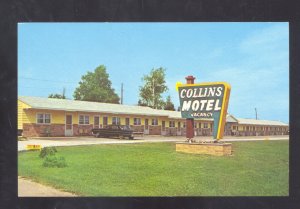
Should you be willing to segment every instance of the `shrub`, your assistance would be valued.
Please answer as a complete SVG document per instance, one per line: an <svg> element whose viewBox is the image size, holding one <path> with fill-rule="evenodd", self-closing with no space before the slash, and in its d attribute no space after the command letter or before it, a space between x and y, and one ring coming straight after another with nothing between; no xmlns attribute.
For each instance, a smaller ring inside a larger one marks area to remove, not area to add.
<svg viewBox="0 0 300 209"><path fill-rule="evenodd" d="M42 158L49 156L51 156L55 155L55 154L57 151L55 147L45 147L41 149L39 157Z"/></svg>
<svg viewBox="0 0 300 209"><path fill-rule="evenodd" d="M68 166L67 165L64 157L57 157L53 155L49 156L47 156L44 161L43 164L44 167L56 167L60 168Z"/></svg>

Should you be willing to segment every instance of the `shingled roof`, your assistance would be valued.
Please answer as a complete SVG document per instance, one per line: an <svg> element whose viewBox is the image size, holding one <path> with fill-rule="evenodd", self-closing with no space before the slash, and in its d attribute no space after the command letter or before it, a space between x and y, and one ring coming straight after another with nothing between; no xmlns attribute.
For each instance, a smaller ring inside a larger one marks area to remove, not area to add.
<svg viewBox="0 0 300 209"><path fill-rule="evenodd" d="M168 116L168 114L148 107L133 105L129 106L129 105L114 104L84 101L65 99L45 98L39 97L23 96L19 96L19 100L27 104L32 108L37 109L62 110L67 111L95 112L99 112L117 114L134 114L138 115L159 116Z"/></svg>
<svg viewBox="0 0 300 209"><path fill-rule="evenodd" d="M276 121L264 120L248 119L241 118L237 118L239 124L244 125L266 125L283 126L288 126L288 124L286 124L280 121Z"/></svg>
<svg viewBox="0 0 300 209"><path fill-rule="evenodd" d="M117 114L130 114L134 115L157 116L163 116L175 119L181 119L181 112L177 111L159 110L148 107L141 106L135 105L128 105L105 103L83 101L64 99L49 98L26 96L19 96L18 99L28 105L32 108L36 109L57 110L71 111L88 112L95 112ZM242 125L274 125L287 126L289 125L279 121L261 120L237 118L231 115L227 115L227 122L237 122ZM202 120L213 121L213 118L209 119L205 118L201 119L200 118L196 120Z"/></svg>

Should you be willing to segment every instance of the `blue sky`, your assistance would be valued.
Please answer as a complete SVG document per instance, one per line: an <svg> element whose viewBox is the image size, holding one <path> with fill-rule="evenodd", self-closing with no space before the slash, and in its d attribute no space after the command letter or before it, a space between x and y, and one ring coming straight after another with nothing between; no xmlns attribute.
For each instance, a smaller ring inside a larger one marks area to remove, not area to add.
<svg viewBox="0 0 300 209"><path fill-rule="evenodd" d="M169 90L164 96L170 95L176 107L179 106L179 98L174 86L177 81L184 83L186 75L194 75L196 78L195 82L218 81L225 81L231 84L232 89L229 104L228 112L238 117L247 118L255 118L255 107L257 108L259 119L272 120L278 120L289 123L289 30L288 23L19 23L18 28L18 95L47 97L52 93L61 93L65 86L67 98L73 99L73 93L82 75L89 71L93 71L98 65L105 65L114 89L120 95L122 82L124 86L124 104L132 105L137 104L139 93L139 88L143 83L141 78L155 68L161 67L166 68L166 79Z"/></svg>

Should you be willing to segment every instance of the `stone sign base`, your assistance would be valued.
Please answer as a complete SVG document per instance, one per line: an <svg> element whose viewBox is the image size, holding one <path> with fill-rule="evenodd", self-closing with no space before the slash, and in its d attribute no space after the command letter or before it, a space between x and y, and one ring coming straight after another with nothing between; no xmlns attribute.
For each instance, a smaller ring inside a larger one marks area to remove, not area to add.
<svg viewBox="0 0 300 209"><path fill-rule="evenodd" d="M232 154L232 148L231 143L184 143L180 142L182 143L176 143L176 151L179 152L189 153L198 154L205 154L219 156L227 156Z"/></svg>

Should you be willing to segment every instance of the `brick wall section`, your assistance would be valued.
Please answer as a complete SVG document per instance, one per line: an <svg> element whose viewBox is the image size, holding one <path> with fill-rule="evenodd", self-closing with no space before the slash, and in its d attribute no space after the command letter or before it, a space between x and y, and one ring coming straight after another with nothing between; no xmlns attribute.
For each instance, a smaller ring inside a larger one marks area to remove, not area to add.
<svg viewBox="0 0 300 209"><path fill-rule="evenodd" d="M47 133L49 133L49 136L64 136L65 134L65 125L63 124L53 124L49 125L25 123L23 125L23 136L28 137L42 137L47 136Z"/></svg>
<svg viewBox="0 0 300 209"><path fill-rule="evenodd" d="M175 127L168 127L164 128L166 129L166 135L169 136L176 136L177 134L177 128Z"/></svg>
<svg viewBox="0 0 300 209"><path fill-rule="evenodd" d="M23 136L28 137L36 137L55 136L53 137L60 136L65 136L65 124L52 124L48 125L36 124L25 124L27 123L23 124ZM87 136L92 135L91 131L93 127L93 125L81 125L73 124L73 136ZM46 134L49 133L49 135Z"/></svg>
<svg viewBox="0 0 300 209"><path fill-rule="evenodd" d="M73 135L76 136L88 136L92 135L92 134L91 130L93 129L93 125L92 124L88 125L81 125L73 124Z"/></svg>
<svg viewBox="0 0 300 209"><path fill-rule="evenodd" d="M133 131L136 132L144 132L144 125L132 125L130 126Z"/></svg>
<svg viewBox="0 0 300 209"><path fill-rule="evenodd" d="M149 135L161 135L161 126L155 126L149 125Z"/></svg>

